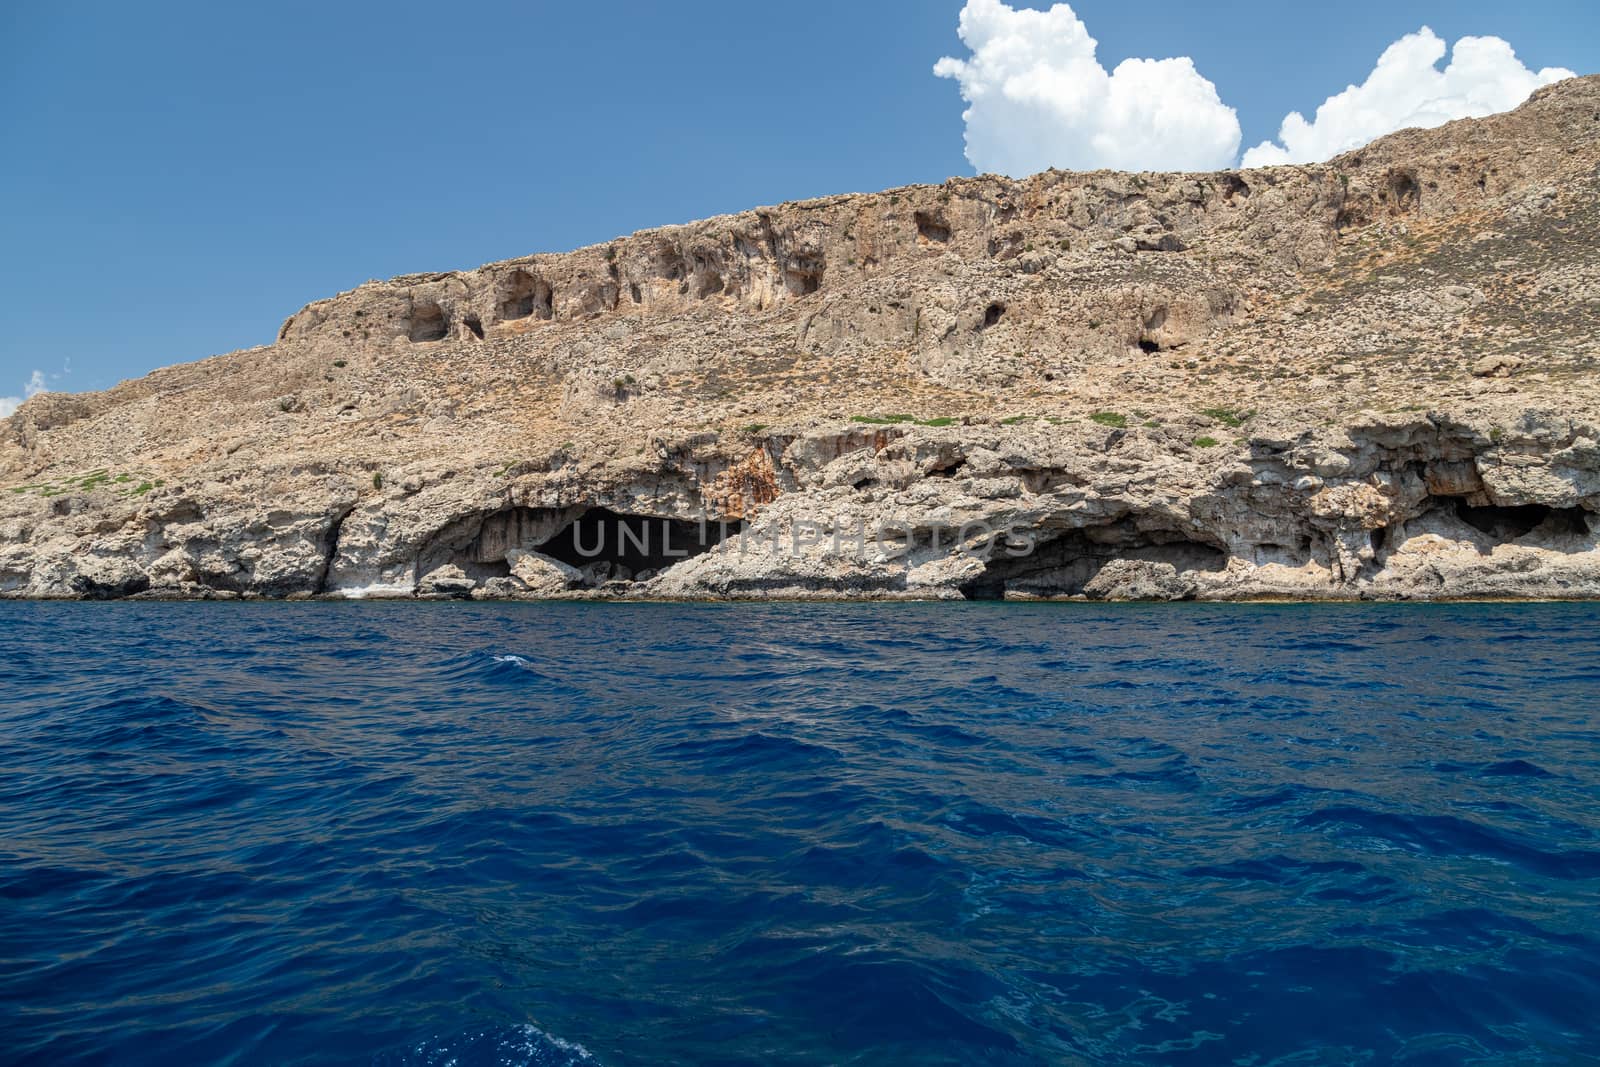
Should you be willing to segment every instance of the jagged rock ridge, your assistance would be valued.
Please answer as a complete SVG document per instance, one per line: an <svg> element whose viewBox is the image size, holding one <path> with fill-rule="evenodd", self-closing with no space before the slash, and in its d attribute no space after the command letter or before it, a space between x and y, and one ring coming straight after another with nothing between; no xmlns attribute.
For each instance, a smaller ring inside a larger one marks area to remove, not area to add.
<svg viewBox="0 0 1600 1067"><path fill-rule="evenodd" d="M1398 598L1597 596L1600 592L1600 427L1595 394L1600 276L1600 78L1552 85L1513 113L1392 136L1327 164L1216 174L1045 173L1019 182L990 176L791 204L641 233L575 252L370 283L291 315L274 345L166 369L100 394L37 396L0 427L0 595L41 597L188 596Z"/></svg>

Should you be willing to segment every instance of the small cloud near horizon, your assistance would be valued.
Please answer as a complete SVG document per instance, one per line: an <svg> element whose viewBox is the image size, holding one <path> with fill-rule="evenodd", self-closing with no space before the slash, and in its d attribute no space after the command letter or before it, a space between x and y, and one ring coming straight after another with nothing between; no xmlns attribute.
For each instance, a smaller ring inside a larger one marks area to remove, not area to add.
<svg viewBox="0 0 1600 1067"><path fill-rule="evenodd" d="M0 397L0 418L5 418L15 413L22 403L35 396L49 391L44 375L41 370L35 369L23 388L23 396Z"/></svg>
<svg viewBox="0 0 1600 1067"><path fill-rule="evenodd" d="M1323 161L1405 127L1434 127L1459 118L1480 117L1516 108L1540 87L1576 75L1560 67L1534 72L1522 64L1509 43L1495 36L1460 38L1444 70L1437 67L1449 49L1427 26L1386 48L1366 81L1327 98L1310 121L1296 111L1285 116L1277 142L1263 142L1239 157L1242 135L1237 115L1188 57L1125 60L1109 73L1096 57L1097 43L1068 3L1056 3L1047 10L1015 9L1002 0L968 0L960 13L958 34L972 54L966 59L943 57L933 68L934 75L957 80L964 102L965 156L977 171L1021 177L1050 168L1197 171Z"/></svg>

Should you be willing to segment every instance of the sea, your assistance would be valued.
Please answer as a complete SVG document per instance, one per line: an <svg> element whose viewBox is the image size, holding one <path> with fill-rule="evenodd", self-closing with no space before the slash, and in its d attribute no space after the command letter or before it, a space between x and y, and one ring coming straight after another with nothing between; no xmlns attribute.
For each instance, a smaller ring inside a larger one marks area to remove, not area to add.
<svg viewBox="0 0 1600 1067"><path fill-rule="evenodd" d="M1397 605L174 603L0 603L0 1064L697 1065L1600 1064L1600 605Z"/></svg>

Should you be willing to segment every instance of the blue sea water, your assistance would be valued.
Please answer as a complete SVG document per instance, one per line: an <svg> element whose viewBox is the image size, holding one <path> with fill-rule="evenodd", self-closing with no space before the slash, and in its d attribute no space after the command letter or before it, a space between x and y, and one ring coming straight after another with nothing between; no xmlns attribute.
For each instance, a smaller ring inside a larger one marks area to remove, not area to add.
<svg viewBox="0 0 1600 1067"><path fill-rule="evenodd" d="M1600 1063L1600 607L1577 605L1441 606L30 604L0 604L0 1062L52 1064L1268 1064Z"/></svg>

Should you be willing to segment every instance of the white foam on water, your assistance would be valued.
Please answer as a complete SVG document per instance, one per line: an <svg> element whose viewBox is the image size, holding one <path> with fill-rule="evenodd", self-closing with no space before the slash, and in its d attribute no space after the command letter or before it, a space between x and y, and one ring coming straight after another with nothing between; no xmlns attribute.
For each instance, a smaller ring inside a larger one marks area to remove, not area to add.
<svg viewBox="0 0 1600 1067"><path fill-rule="evenodd" d="M417 1062L432 1067L459 1067L463 1064L493 1063L497 1067L600 1067L600 1061L582 1045L550 1034L530 1023L501 1030L469 1032L447 1039L420 1043L411 1051Z"/></svg>
<svg viewBox="0 0 1600 1067"><path fill-rule="evenodd" d="M599 1062L590 1051L580 1044L547 1033L530 1024L524 1024L518 1029L525 1042L525 1051L532 1055L540 1053L547 1047L553 1047L570 1055L573 1063L599 1064Z"/></svg>
<svg viewBox="0 0 1600 1067"><path fill-rule="evenodd" d="M338 588L330 591L330 595L338 598L355 600L376 599L410 598L414 593L414 587L409 583L391 583L375 582L364 586L350 586Z"/></svg>

